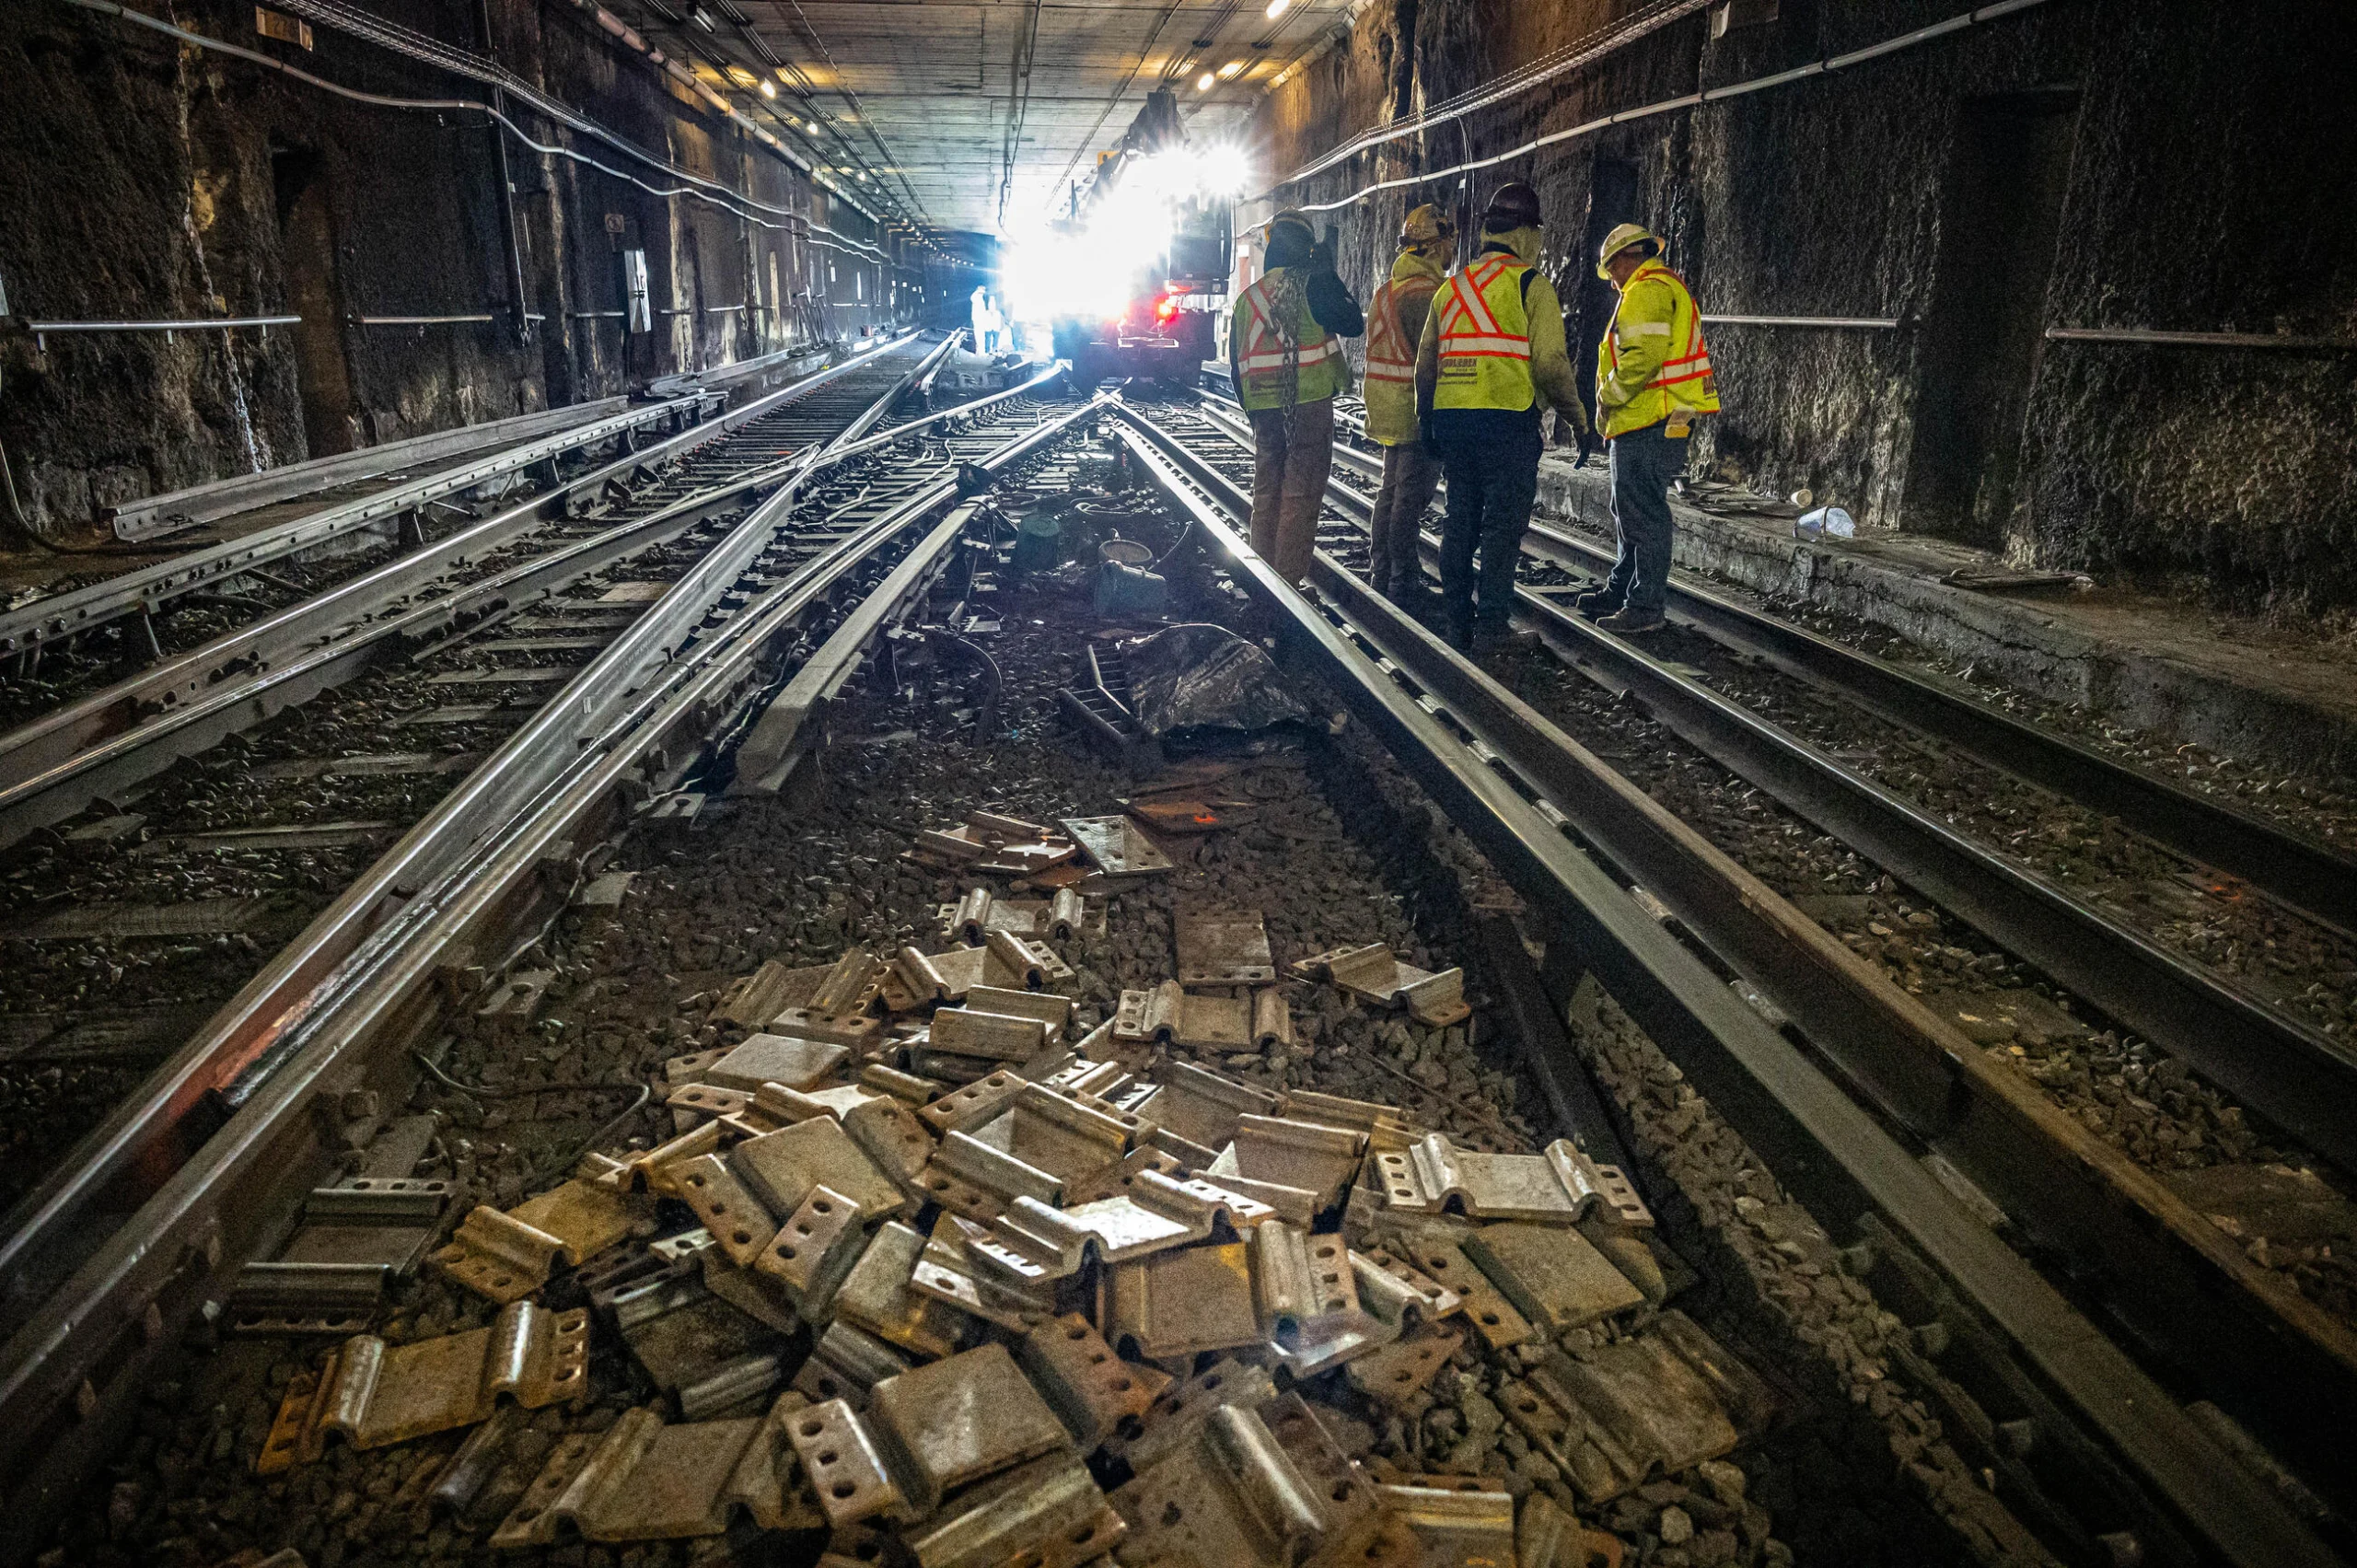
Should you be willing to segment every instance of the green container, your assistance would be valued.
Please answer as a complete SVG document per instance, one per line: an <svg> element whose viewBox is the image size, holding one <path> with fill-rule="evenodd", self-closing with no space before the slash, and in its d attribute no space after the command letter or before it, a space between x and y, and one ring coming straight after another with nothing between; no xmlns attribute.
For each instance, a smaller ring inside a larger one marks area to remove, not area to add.
<svg viewBox="0 0 2357 1568"><path fill-rule="evenodd" d="M1040 572L1053 570L1062 559L1062 523L1059 517L1044 514L1035 514L1022 518L1017 524L1017 540L1013 558L1013 567L1018 572Z"/></svg>

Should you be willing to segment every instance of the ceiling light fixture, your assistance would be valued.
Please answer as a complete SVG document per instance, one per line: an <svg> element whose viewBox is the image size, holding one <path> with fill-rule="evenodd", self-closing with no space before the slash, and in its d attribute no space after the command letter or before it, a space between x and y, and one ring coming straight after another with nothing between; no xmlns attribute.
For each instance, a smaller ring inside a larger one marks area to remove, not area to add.
<svg viewBox="0 0 2357 1568"><path fill-rule="evenodd" d="M1265 10L1265 16L1272 20L1280 17L1290 7L1292 0L1270 0Z"/></svg>
<svg viewBox="0 0 2357 1568"><path fill-rule="evenodd" d="M1239 59L1226 63L1218 69L1218 76L1223 79L1232 79L1245 69L1247 63Z"/></svg>
<svg viewBox="0 0 2357 1568"><path fill-rule="evenodd" d="M1217 79L1213 72L1206 70L1198 76L1195 85L1197 91L1207 91L1214 85Z"/></svg>
<svg viewBox="0 0 2357 1568"><path fill-rule="evenodd" d="M769 80L763 79L759 82L759 89L764 98L773 99L777 97L777 92L774 84Z"/></svg>

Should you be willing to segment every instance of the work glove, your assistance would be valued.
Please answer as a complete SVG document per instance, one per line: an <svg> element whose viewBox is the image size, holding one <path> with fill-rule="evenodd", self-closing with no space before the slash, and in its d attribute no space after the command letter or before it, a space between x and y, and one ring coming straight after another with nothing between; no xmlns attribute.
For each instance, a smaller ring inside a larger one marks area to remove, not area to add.
<svg viewBox="0 0 2357 1568"><path fill-rule="evenodd" d="M1585 467L1590 459L1597 454L1602 446L1601 442L1587 426L1582 425L1575 432L1575 444L1579 452L1574 467Z"/></svg>

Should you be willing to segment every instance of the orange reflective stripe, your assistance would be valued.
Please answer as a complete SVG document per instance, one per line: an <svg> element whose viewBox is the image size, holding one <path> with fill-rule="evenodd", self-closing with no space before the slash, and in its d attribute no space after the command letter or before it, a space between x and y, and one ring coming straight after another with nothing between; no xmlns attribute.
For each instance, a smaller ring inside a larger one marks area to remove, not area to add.
<svg viewBox="0 0 2357 1568"><path fill-rule="evenodd" d="M1503 331L1481 292L1511 263L1497 258L1491 264L1473 266L1451 280L1451 295L1444 312L1440 347L1445 357L1528 357L1528 337Z"/></svg>
<svg viewBox="0 0 2357 1568"><path fill-rule="evenodd" d="M1484 291L1507 263L1502 259L1496 259L1488 264L1477 263L1457 277L1457 296L1464 306L1466 315L1470 316L1482 330L1484 335L1502 336L1499 326L1484 295Z"/></svg>
<svg viewBox="0 0 2357 1568"><path fill-rule="evenodd" d="M1273 335L1273 329L1266 306L1264 281L1256 284L1245 293L1244 297L1251 318L1250 346L1256 350L1265 339Z"/></svg>
<svg viewBox="0 0 2357 1568"><path fill-rule="evenodd" d="M1267 308L1264 279L1248 288L1242 296L1250 319L1245 352L1238 355L1239 367L1248 371L1283 369L1288 358ZM1317 343L1299 345L1292 358L1296 366L1317 366L1340 355L1340 344L1330 336Z"/></svg>
<svg viewBox="0 0 2357 1568"><path fill-rule="evenodd" d="M1397 316L1397 290L1394 284L1387 281L1377 290L1369 318L1366 373L1370 377L1387 379L1409 378L1412 377L1413 351L1406 346Z"/></svg>

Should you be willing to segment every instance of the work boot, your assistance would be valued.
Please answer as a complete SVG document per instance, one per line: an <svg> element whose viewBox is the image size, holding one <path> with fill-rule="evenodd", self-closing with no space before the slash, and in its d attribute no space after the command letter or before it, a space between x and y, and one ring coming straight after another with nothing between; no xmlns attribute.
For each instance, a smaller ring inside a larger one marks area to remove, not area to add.
<svg viewBox="0 0 2357 1568"><path fill-rule="evenodd" d="M1625 637L1649 633L1662 629L1667 624L1664 614L1658 610L1648 611L1627 606L1614 613L1603 617L1596 622L1598 628Z"/></svg>
<svg viewBox="0 0 2357 1568"><path fill-rule="evenodd" d="M1384 598L1419 619L1427 617L1436 606L1438 595L1436 589L1420 576L1403 576L1395 579L1389 587L1382 591Z"/></svg>
<svg viewBox="0 0 2357 1568"><path fill-rule="evenodd" d="M1612 613L1621 609L1624 601L1620 596L1613 594L1608 589L1597 589L1579 594L1573 602L1573 607L1578 614L1593 619Z"/></svg>
<svg viewBox="0 0 2357 1568"><path fill-rule="evenodd" d="M1477 631L1473 640L1473 654L1479 658L1505 654L1515 654L1529 651L1538 645L1539 639L1535 633L1507 629Z"/></svg>
<svg viewBox="0 0 2357 1568"><path fill-rule="evenodd" d="M1474 636L1470 625L1450 624L1444 633L1444 639L1449 646L1460 652L1469 654L1474 652Z"/></svg>

